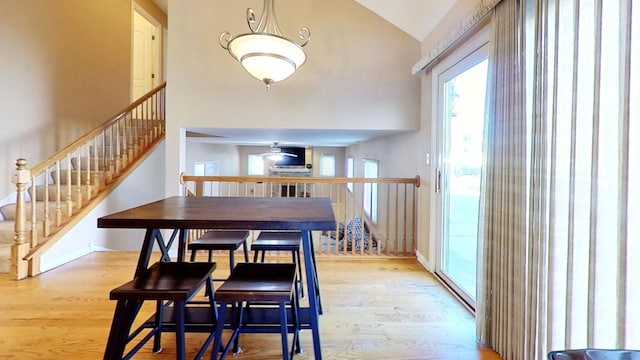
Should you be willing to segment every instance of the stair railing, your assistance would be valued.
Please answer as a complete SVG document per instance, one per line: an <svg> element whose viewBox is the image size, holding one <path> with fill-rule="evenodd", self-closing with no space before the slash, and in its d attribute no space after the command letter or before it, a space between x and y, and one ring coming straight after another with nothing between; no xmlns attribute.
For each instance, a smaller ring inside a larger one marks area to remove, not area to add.
<svg viewBox="0 0 640 360"><path fill-rule="evenodd" d="M39 256L63 236L66 231L61 231L75 216L79 215L98 194L132 165L147 150L164 137L165 127L165 94L166 82L141 97L115 116L42 162L28 170L26 159L18 159L16 163L17 168L13 180L17 189L15 212L15 243L12 248L11 273L17 279L39 274Z"/></svg>
<svg viewBox="0 0 640 360"><path fill-rule="evenodd" d="M327 197L331 199L336 222L336 231L322 232L313 232L314 250L319 255L355 256L414 257L416 248L417 209L418 190L420 185L420 178L373 178L315 177L229 176L197 176L181 174L182 194L186 196L282 197ZM191 230L187 237L196 238L202 234L203 230Z"/></svg>

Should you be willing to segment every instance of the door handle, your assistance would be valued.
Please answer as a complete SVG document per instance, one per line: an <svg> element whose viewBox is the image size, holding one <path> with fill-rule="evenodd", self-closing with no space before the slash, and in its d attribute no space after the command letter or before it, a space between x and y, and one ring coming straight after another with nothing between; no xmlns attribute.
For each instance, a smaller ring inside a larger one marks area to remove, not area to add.
<svg viewBox="0 0 640 360"><path fill-rule="evenodd" d="M440 168L436 168L436 174L435 189L435 193L440 193L442 184L442 172Z"/></svg>

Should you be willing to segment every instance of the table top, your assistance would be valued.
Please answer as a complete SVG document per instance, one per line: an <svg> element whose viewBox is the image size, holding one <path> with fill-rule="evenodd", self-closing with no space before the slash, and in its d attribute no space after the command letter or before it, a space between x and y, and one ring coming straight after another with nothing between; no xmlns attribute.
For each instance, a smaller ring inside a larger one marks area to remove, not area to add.
<svg viewBox="0 0 640 360"><path fill-rule="evenodd" d="M134 228L157 229L235 229L258 230L332 230L336 228L336 223L330 198L295 198L221 197L192 197L177 196L164 199L98 218L98 228Z"/></svg>

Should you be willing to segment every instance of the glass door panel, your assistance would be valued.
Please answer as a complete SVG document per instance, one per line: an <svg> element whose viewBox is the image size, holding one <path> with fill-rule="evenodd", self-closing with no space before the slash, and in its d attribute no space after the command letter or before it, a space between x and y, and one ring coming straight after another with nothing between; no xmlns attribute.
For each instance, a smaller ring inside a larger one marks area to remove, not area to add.
<svg viewBox="0 0 640 360"><path fill-rule="evenodd" d="M483 150L485 99L488 63L485 45L441 73L439 79L439 104L440 108L439 133L439 168L440 186L439 190L440 232L438 242L439 255L436 264L436 274L456 292L471 308L475 308L478 243L478 223L481 177L483 161Z"/></svg>

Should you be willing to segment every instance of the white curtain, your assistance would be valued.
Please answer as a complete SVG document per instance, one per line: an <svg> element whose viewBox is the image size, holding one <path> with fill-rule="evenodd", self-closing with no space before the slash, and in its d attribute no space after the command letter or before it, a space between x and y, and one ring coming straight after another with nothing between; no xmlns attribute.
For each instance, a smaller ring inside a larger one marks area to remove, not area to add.
<svg viewBox="0 0 640 360"><path fill-rule="evenodd" d="M522 43L505 51L519 52L518 58L524 61L525 81L518 85L494 83L492 102L497 104L488 113L487 151L486 190L482 233L484 242L481 293L482 319L478 318L480 339L489 343L507 359L544 359L549 350L572 348L640 348L640 262L634 261L640 253L640 2L633 0L504 0L496 10L493 21L496 29L514 22L510 16L516 13L515 32ZM512 127L521 122L519 116L505 120L501 109L510 107L518 115L525 113L526 153L521 154L523 139L497 139L504 131L490 131L492 127ZM519 78L522 67L509 66L496 50L493 60L496 76ZM527 180L496 177L495 173L510 172L521 173L524 164ZM526 91L523 105L503 93L521 94ZM502 6L512 6L508 16L499 12ZM496 48L508 39L494 38ZM524 201L520 191L525 187ZM525 230L519 224L523 218Z"/></svg>

